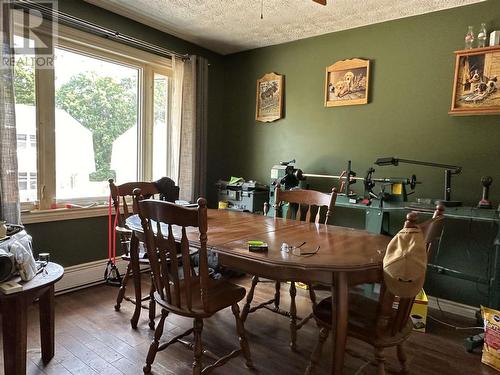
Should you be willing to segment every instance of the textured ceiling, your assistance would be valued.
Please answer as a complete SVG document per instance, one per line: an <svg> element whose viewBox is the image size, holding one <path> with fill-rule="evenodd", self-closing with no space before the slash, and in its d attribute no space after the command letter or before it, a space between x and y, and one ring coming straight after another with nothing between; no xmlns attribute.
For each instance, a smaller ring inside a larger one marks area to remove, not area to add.
<svg viewBox="0 0 500 375"><path fill-rule="evenodd" d="M217 52L225 54L282 43L328 33L391 20L479 2L484 0L328 0L328 6L322 6L310 0L263 0L263 19L260 19L261 0L84 0L91 3Z"/></svg>

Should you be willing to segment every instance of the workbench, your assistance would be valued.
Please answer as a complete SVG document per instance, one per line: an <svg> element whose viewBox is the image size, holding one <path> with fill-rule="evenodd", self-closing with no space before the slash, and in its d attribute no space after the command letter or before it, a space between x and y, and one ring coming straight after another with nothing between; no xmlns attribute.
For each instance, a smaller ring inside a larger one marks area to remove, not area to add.
<svg viewBox="0 0 500 375"><path fill-rule="evenodd" d="M428 265L429 271L455 278L474 282L485 286L487 291L487 305L493 308L500 309L500 212L494 209L481 209L474 207L462 206L458 207L447 207L445 211L445 217L454 220L469 222L469 231L473 222L482 225L478 231L482 238L467 238L467 244L473 249L481 247L487 249L487 272L480 271L475 274L440 264L439 259L442 254L454 250L457 242L448 236L447 240L442 242L437 252L432 257ZM417 208L410 202L384 202L374 199L369 206L358 203L354 203L345 196L338 196L336 206L356 210L364 210L364 225L366 230L372 233L382 233L394 235L400 226L399 219L411 210L418 211L420 215L432 215L432 207L421 206ZM446 236L450 223L445 223L444 235ZM477 265L469 264L470 267L462 267L470 269ZM395 222L393 228L391 224L391 216ZM465 238L469 233L459 233ZM467 259L461 261L466 265Z"/></svg>

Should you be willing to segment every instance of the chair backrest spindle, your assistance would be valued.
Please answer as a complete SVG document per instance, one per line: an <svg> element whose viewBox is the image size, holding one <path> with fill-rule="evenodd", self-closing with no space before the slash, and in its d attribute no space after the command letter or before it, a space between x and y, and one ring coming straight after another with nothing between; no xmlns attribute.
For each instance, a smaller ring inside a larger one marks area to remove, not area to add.
<svg viewBox="0 0 500 375"><path fill-rule="evenodd" d="M145 197L150 197L160 192L152 182L130 182L119 185L115 184L113 179L109 179L110 194L115 211L115 215L118 215L117 220L117 232L120 238L120 242L124 253L128 254L128 244L130 240L131 231L127 227L125 223L127 218L133 214L137 213L134 201L132 203L132 209L131 211L128 205L127 198L132 198L134 188L140 188Z"/></svg>
<svg viewBox="0 0 500 375"><path fill-rule="evenodd" d="M146 247L150 261L154 266L159 263L160 267L152 266L152 270L155 286L163 299L169 304L181 309L192 311L195 291L201 290L200 298L205 309L208 310L208 297L207 293L209 284L207 250L207 213L206 202L205 198L198 198L198 208L187 208L168 202L150 199L141 200L141 189L136 189L134 193L134 200L137 206L143 229L146 235ZM194 271L193 259L190 255L190 247L186 227L197 227L199 231L199 271L197 275ZM156 230L152 230L154 221ZM182 260L182 266L178 260ZM182 269L182 279L180 271ZM194 286L199 285L199 289Z"/></svg>
<svg viewBox="0 0 500 375"><path fill-rule="evenodd" d="M285 217L288 219L302 220L305 215L305 221L310 222L320 223L321 219L321 207L327 207L324 223L328 223L329 218L332 216L336 200L337 192L336 188L333 188L331 194L328 194L317 191L311 190L296 189L283 191L278 183L275 190L275 202L274 206L275 210L275 217L279 217L282 216L282 208L285 203L289 204ZM296 206L297 208L294 218L292 216L292 206ZM268 207L264 207L264 212L267 216ZM315 208L317 210L314 215Z"/></svg>

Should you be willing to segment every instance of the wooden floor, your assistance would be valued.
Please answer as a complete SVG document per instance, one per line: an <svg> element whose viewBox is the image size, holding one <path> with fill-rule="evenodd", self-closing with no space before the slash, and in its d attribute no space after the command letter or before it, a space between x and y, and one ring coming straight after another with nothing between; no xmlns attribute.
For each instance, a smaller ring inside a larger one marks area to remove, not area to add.
<svg viewBox="0 0 500 375"><path fill-rule="evenodd" d="M147 326L147 311L143 310L138 330L131 329L129 322L133 306L126 301L118 313L113 308L117 288L102 285L63 295L56 298L56 355L48 365L44 366L40 359L40 344L37 307L33 306L29 314L28 333L28 374L103 374L108 375L121 374L142 375L142 368L153 333ZM299 353L293 353L288 348L289 328L287 319L265 310L261 310L249 316L246 327L257 374L273 374L288 375L303 374L310 354L317 338L317 327L311 322L298 333ZM407 348L411 374L497 374L494 370L480 363L480 353L469 354L464 351L461 341L470 331L457 331L430 321L427 334L414 333L408 341ZM229 309L206 321L203 335L205 346L217 354L224 354L238 345L233 317ZM158 354L153 369L153 374L191 374L192 353L181 345L177 344ZM375 368L371 362L373 358L370 347L353 339L348 339L345 369L345 374L375 374ZM168 339L190 327L190 320L171 315L167 319L163 338ZM251 374L251 370L246 369L241 356L212 373L217 374ZM317 374L329 374L331 338L325 348L323 365ZM303 314L309 310L310 304L302 290L298 292L298 311ZM387 373L398 373L399 368L394 354L388 350ZM271 296L271 285L258 286L255 300L263 300ZM457 319L453 322L468 326L475 323ZM285 286L282 287L283 302L287 304ZM247 286L249 280L245 278L236 281ZM444 316L446 320L453 321L450 316ZM440 312L431 311L436 317Z"/></svg>

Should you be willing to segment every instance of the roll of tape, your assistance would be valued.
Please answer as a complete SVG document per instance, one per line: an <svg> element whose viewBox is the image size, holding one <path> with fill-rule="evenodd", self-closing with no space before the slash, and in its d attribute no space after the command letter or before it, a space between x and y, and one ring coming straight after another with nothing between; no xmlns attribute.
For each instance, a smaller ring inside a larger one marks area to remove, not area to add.
<svg viewBox="0 0 500 375"><path fill-rule="evenodd" d="M6 280L10 279L13 274L15 271L14 263L13 260L13 256L9 253L5 252L4 250L0 250L0 282L6 281Z"/></svg>

